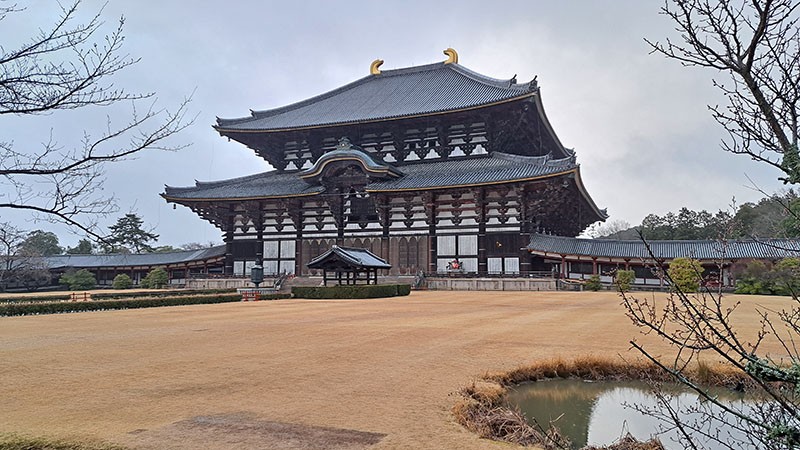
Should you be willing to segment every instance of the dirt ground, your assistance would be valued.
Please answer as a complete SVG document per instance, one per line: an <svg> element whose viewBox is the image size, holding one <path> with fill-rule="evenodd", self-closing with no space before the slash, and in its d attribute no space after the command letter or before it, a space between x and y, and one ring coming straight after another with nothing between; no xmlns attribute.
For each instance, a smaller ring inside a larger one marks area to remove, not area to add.
<svg viewBox="0 0 800 450"><path fill-rule="evenodd" d="M542 358L594 355L635 358L627 342L639 332L629 323L615 293L539 292L427 292L399 298L367 300L287 300L22 317L0 318L0 431L45 436L101 439L137 448L210 449L300 449L323 448L352 449L452 449L509 448L509 445L480 440L454 422L449 412L457 390L488 370L507 369ZM768 297L729 296L744 303L736 318L745 336L753 336L758 323L752 305L779 310L788 300ZM650 339L651 349L667 350Z"/></svg>

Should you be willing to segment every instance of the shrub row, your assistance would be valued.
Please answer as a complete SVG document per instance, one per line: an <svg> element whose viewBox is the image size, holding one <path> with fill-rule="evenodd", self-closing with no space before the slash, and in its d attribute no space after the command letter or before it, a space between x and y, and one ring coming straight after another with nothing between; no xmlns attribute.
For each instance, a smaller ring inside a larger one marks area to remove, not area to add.
<svg viewBox="0 0 800 450"><path fill-rule="evenodd" d="M92 294L92 299L118 299L147 296L148 297L167 297L190 296L213 294L235 293L235 289L199 289L197 290L181 289L179 290L170 290L155 292L127 292L105 293L96 293Z"/></svg>
<svg viewBox="0 0 800 450"><path fill-rule="evenodd" d="M312 287L298 286L292 287L292 295L297 298L316 299L353 299L376 298L403 296L409 295L411 291L411 286L407 284L393 284L389 285L339 285L328 287Z"/></svg>
<svg viewBox="0 0 800 450"><path fill-rule="evenodd" d="M118 299L144 297L152 298L157 297L168 297L191 296L214 294L222 294L236 292L232 289L213 289L193 290L181 289L156 292L141 292L95 293L91 294L92 299L96 300L107 299ZM67 300L71 300L71 294L59 294L55 295L29 296L0 297L0 303L21 303L44 302L51 302Z"/></svg>
<svg viewBox="0 0 800 450"><path fill-rule="evenodd" d="M67 300L71 298L71 294L58 294L56 295L28 296L0 297L0 303L31 302L49 302Z"/></svg>
<svg viewBox="0 0 800 450"><path fill-rule="evenodd" d="M186 296L147 298L124 300L104 300L98 301L76 302L33 303L25 304L12 304L0 305L0 316L11 316L60 313L107 310L126 309L199 304L210 304L241 301L241 294L230 294L199 296ZM261 297L265 299L289 298L288 294L275 294L277 295Z"/></svg>

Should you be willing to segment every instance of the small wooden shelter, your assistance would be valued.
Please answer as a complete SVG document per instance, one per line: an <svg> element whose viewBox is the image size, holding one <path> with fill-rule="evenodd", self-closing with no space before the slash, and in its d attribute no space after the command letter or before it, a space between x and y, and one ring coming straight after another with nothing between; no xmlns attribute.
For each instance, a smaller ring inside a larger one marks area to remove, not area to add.
<svg viewBox="0 0 800 450"><path fill-rule="evenodd" d="M388 270L392 267L387 261L379 257L368 250L361 248L341 247L334 244L330 249L313 259L306 266L311 269L321 269L323 273L323 279L326 286L329 280L336 280L340 285L345 284L349 285L364 281L368 284L377 284L377 274L380 269Z"/></svg>

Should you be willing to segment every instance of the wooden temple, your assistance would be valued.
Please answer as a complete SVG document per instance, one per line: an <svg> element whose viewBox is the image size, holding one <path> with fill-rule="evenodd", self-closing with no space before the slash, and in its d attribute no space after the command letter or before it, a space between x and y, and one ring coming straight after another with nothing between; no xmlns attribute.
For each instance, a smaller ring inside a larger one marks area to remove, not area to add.
<svg viewBox="0 0 800 450"><path fill-rule="evenodd" d="M248 117L218 120L214 128L222 136L242 143L267 161L274 170L234 179L198 183L190 187L165 187L164 199L187 207L222 230L226 247L224 273L245 276L253 265L263 265L265 273L317 274L305 264L333 246L364 248L389 262L394 275L443 272L456 257L467 274L525 274L538 269L537 257L526 250L533 232L575 237L589 225L608 216L596 206L583 186L575 153L561 144L545 115L537 79L524 83L487 77L461 66L456 52L448 48L446 62L391 70L380 70L381 60L373 62L370 75L324 94L280 108L253 112Z"/></svg>

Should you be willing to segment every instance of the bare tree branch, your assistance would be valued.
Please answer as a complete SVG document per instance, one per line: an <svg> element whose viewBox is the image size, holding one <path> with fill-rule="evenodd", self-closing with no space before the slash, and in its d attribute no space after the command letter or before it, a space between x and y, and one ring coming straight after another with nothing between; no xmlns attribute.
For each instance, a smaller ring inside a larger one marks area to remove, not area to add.
<svg viewBox="0 0 800 450"><path fill-rule="evenodd" d="M662 43L645 39L654 52L678 61L684 65L715 69L727 77L725 82L714 80L713 85L723 93L728 103L724 106L709 106L713 117L728 133L728 138L721 143L724 149L733 153L743 154L782 170L787 176L782 180L792 183L800 182L800 159L798 155L798 103L800 96L800 31L798 27L798 4L790 0L674 0L666 2L661 12L672 20L683 42L677 42L667 39Z"/></svg>
<svg viewBox="0 0 800 450"><path fill-rule="evenodd" d="M122 46L124 18L120 18L115 28L108 34L103 35L102 9L87 22L78 22L76 18L81 1L77 0L66 6L60 5L60 16L50 27L34 31L32 37L19 46L8 49L0 45L0 114L23 117L74 109L131 103L130 116L120 123L109 117L103 132L86 132L79 143L62 145L52 136L38 148L26 143L16 143L0 139L0 208L35 212L37 217L64 223L102 241L103 234L96 227L97 218L115 211L115 201L102 195L105 165L149 150L178 150L186 145L170 143L171 138L191 124L194 118L187 118L188 98L171 111L157 107L153 93L131 93L114 85L114 75L136 63L138 59L125 54ZM0 6L0 20L12 20L21 10L14 5ZM149 103L142 109L140 104L144 99Z"/></svg>

